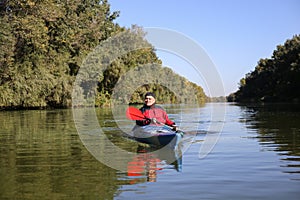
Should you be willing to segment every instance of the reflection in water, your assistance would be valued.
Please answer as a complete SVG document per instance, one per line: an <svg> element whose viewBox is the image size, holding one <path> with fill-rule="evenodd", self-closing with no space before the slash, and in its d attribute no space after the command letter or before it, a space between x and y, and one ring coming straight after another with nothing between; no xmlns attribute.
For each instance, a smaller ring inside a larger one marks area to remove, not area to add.
<svg viewBox="0 0 300 200"><path fill-rule="evenodd" d="M122 185L130 185L135 180L128 179L127 175L103 164L94 158L82 143L75 128L73 117L72 110L59 110L51 111L43 110L41 111L22 111L0 112L0 199L99 199L112 199ZM120 130L116 128L110 112L104 110L99 115L100 123L105 123L107 137L116 145L126 150L136 153L138 147L137 143L123 138ZM144 162L143 169L144 176L148 177L149 181L154 181L159 168L158 163L163 163L165 158L153 152L148 154L144 153L140 157L136 157L137 162ZM138 149L138 151L147 151L150 149Z"/></svg>
<svg viewBox="0 0 300 200"><path fill-rule="evenodd" d="M73 199L77 197L81 197L81 199L112 199L114 194L118 187L116 175L116 171L102 164L93 158L80 141L72 120L72 114L71 110L58 110L54 111L30 111L0 112L0 190L0 199Z"/></svg>
<svg viewBox="0 0 300 200"><path fill-rule="evenodd" d="M182 158L172 151L159 154L153 149L139 146L136 142L122 137L123 133L116 124L116 116L113 118L109 109L97 109L97 115L100 124L110 141L120 148L135 154L129 162L124 162L125 172L110 168L100 162L86 149L79 137L74 124L72 110L16 111L0 112L0 199L145 199L164 198L209 199L273 199L274 195L279 199L299 199L300 139L300 117L299 106L285 106L281 107L269 106L228 106L226 125L215 150L206 159L198 159L199 145L194 143L188 151L184 151L186 147L182 147L184 154L184 171L177 174L176 170L181 171ZM210 124L209 109L203 108L201 112L201 130L208 134L215 134L204 130ZM199 120L194 120L193 109L189 108L185 110L190 118L189 126L192 131ZM135 122L118 119L126 129L131 130ZM172 115L176 120L181 117L175 110ZM195 141L202 139L203 135L196 135ZM156 181L153 185L146 181ZM280 156L274 155L273 151L277 152ZM264 151L258 152L257 147ZM276 162L279 157L282 162ZM261 147L256 144L258 140Z"/></svg>
<svg viewBox="0 0 300 200"><path fill-rule="evenodd" d="M281 167L287 167L283 172L290 173L300 173L300 162L299 164L300 158L300 104L266 104L264 105L253 105L244 107L244 118L249 129L256 130L259 134L258 139L264 150L269 151L276 151L287 164Z"/></svg>
<svg viewBox="0 0 300 200"><path fill-rule="evenodd" d="M157 149L149 147L141 146L139 145L137 149L138 154L134 157L132 161L128 162L128 167L127 176L133 178L131 184L145 181L150 182L156 182L157 174L166 167L171 166L177 171L182 171L182 156L180 148L178 148L175 150L172 148L166 148L162 151L156 151Z"/></svg>

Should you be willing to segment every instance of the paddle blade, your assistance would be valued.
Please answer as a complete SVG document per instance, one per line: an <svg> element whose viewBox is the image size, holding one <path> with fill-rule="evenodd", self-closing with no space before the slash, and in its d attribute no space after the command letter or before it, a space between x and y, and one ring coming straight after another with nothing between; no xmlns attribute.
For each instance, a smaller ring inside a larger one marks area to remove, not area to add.
<svg viewBox="0 0 300 200"><path fill-rule="evenodd" d="M128 119L133 120L142 120L146 119L146 118L139 109L138 109L134 107L129 107L126 112L126 115Z"/></svg>

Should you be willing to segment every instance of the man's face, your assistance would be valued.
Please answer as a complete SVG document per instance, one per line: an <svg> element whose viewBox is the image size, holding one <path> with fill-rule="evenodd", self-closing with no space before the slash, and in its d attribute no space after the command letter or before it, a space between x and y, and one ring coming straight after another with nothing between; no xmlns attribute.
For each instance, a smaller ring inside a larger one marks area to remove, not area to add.
<svg viewBox="0 0 300 200"><path fill-rule="evenodd" d="M152 106L155 102L155 98L151 96L146 96L145 99L145 104L148 106Z"/></svg>

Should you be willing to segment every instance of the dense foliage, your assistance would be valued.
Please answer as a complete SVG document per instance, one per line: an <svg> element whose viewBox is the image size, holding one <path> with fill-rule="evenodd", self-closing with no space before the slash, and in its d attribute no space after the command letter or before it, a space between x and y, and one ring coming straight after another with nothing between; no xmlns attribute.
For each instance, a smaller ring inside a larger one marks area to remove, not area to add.
<svg viewBox="0 0 300 200"><path fill-rule="evenodd" d="M299 102L300 98L300 35L296 35L291 39L287 40L284 45L278 45L277 48L270 59L261 59L253 72L247 74L246 77L240 80L240 85L239 90L235 93L230 95L228 98L229 101L245 102L254 101L277 102L289 102L294 101Z"/></svg>
<svg viewBox="0 0 300 200"><path fill-rule="evenodd" d="M149 64L139 67L137 67L120 77L119 83L114 89L113 97L114 103L120 103L124 104L131 103L144 103L144 96L147 91L152 91L156 96L156 101L159 103L175 103L196 104L200 104L206 102L206 97L203 91L203 89L194 83L188 81L187 79L176 74L170 69L165 67L162 67L158 64Z"/></svg>
<svg viewBox="0 0 300 200"><path fill-rule="evenodd" d="M125 30L113 21L118 17L119 12L111 12L109 3L105 0L88 0L84 1L80 0L46 0L42 1L38 0L15 1L9 0L2 0L0 3L0 108L30 108L53 107L69 107L72 103L71 97L75 78L83 61L92 50L103 41ZM154 63L161 64L161 61L156 56L154 48L146 48L131 52L115 60L103 73L99 81L95 104L98 106L110 105L110 100L114 86L122 75L134 67L148 63ZM159 91L168 89L158 85L144 85L150 90ZM140 95L133 94L132 102L139 102ZM142 31L131 30L131 34L138 34L143 37ZM166 102L173 102L174 96L170 96ZM169 92L158 92L166 96ZM203 89L198 86L196 86L200 92ZM183 86L177 90L185 89ZM204 97L204 93L198 93ZM140 93L140 90L133 93Z"/></svg>
<svg viewBox="0 0 300 200"><path fill-rule="evenodd" d="M73 77L76 73L85 55L101 41L105 39L118 30L118 28L112 21L117 17L118 13L110 13L109 6L106 1L85 1L77 0L69 1L65 0L61 1L52 0L40 1L36 0L18 1L12 1L7 0L1 1L0 10L0 22L1 26L0 41L0 61L1 65L0 72L0 107L19 107L70 106Z"/></svg>

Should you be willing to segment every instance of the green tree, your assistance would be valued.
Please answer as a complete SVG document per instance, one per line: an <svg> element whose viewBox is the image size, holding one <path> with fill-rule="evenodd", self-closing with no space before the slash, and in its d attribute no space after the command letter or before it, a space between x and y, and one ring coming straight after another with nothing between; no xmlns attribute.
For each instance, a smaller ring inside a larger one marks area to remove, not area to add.
<svg viewBox="0 0 300 200"><path fill-rule="evenodd" d="M77 73L83 59L94 47L114 33L122 29L112 22L118 16L118 12L110 13L110 7L107 0L89 0L85 1L77 0L70 1L66 0L59 1L53 0L49 0L41 1L37 0L15 1L3 0L0 4L0 59L1 63L0 74L0 107L43 107L47 106L64 107L71 105L71 94L74 77Z"/></svg>
<svg viewBox="0 0 300 200"><path fill-rule="evenodd" d="M130 32L125 41L133 45L145 44L145 48L138 48L117 58L102 72L96 72L92 69L97 69L93 64L105 65L110 55L116 52L121 51L116 43L111 51L102 52L101 56L91 58L94 62L89 66L92 70L86 72L81 76L84 80L80 86L75 88L74 95L81 95L80 99L86 99L88 103L95 101L88 97L92 95L86 89L96 81L98 86L95 90L96 106L109 106L115 84L119 81L120 77L137 66L142 66L148 63L162 64L155 53L155 49L145 40L145 33L142 28L134 26L130 29L126 29L113 22L119 16L119 12L111 12L108 0L59 0L26 0L22 1L2 0L0 6L0 108L20 108L67 107L71 106L71 95L74 89L73 84L78 74L80 67L87 57L103 42L122 32ZM133 101L137 101L145 89L153 90L160 94L162 102L174 102L178 100L166 87L155 84L146 84L144 88L135 92ZM187 96L186 88L190 87L195 89L200 93L196 95L200 102L205 96L201 88L176 75L176 80L180 85L176 86L181 95ZM169 78L173 76L172 71L158 67L157 76ZM100 73L99 80L93 80L95 73ZM181 98L180 102L187 102ZM123 41L115 41L120 44Z"/></svg>
<svg viewBox="0 0 300 200"><path fill-rule="evenodd" d="M239 89L235 94L230 97L235 96L236 101L284 101L300 101L300 90L299 92L300 84L300 35L296 35L291 39L286 41L284 45L278 45L276 50L274 50L272 57L268 59L261 59L253 72L247 74L245 78L242 79Z"/></svg>
<svg viewBox="0 0 300 200"><path fill-rule="evenodd" d="M204 93L201 87L191 82L175 73L169 68L161 66L161 64L157 64L153 63L138 67L128 72L123 76L120 77L120 83L115 88L115 93L112 100L118 101L125 104L132 103L143 103L143 99L146 92L150 91L154 92L157 97L156 99L158 103L177 103L194 104L198 104L205 103L207 97Z"/></svg>

